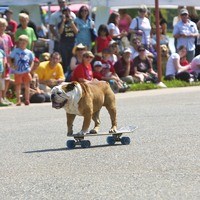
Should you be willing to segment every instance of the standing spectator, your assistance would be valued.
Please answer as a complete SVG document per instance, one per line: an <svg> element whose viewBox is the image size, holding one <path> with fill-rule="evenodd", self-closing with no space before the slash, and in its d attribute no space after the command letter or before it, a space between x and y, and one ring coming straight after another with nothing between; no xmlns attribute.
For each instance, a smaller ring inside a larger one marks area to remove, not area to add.
<svg viewBox="0 0 200 200"><path fill-rule="evenodd" d="M128 34L130 24L131 24L132 19L130 15L127 13L127 9L119 9L119 11L118 11L120 15L119 25L118 25L120 32L126 31Z"/></svg>
<svg viewBox="0 0 200 200"><path fill-rule="evenodd" d="M134 82L133 78L135 73L134 65L133 64L133 60L131 58L131 54L132 52L130 48L125 48L123 51L122 56L114 65L115 70L118 75L120 79L128 84L132 84Z"/></svg>
<svg viewBox="0 0 200 200"><path fill-rule="evenodd" d="M181 20L174 26L173 33L174 38L177 39L177 44L176 49L183 45L184 46L187 48L187 59L190 63L191 62L195 55L195 39L198 35L198 30L196 24L190 20L188 18L189 13L188 13L187 9L181 9L180 12Z"/></svg>
<svg viewBox="0 0 200 200"><path fill-rule="evenodd" d="M5 61L4 65L5 69L4 73L5 85L5 89L2 95L3 100L9 104L11 104L12 103L8 101L6 97L7 91L9 87L10 81L10 67L8 62L7 61L7 57L8 57L10 53L12 48L13 48L13 45L11 37L7 34L5 32L7 26L7 22L4 18L0 18L0 50L1 48L4 52L5 56Z"/></svg>
<svg viewBox="0 0 200 200"><path fill-rule="evenodd" d="M60 37L59 45L61 57L62 57L62 64L63 70L66 75L65 74L66 78L70 72L69 66L72 55L72 50L75 44L75 35L77 34L78 30L70 14L70 9L67 7L62 10L63 16L62 14L62 19L61 23L58 24L58 26Z"/></svg>
<svg viewBox="0 0 200 200"><path fill-rule="evenodd" d="M30 103L37 103L50 102L50 95L46 93L42 90L40 90L39 85L39 80L38 76L35 72L35 71L39 66L40 62L38 58L35 58L34 61L34 63L32 67L30 72L32 79L30 83Z"/></svg>
<svg viewBox="0 0 200 200"><path fill-rule="evenodd" d="M31 20L30 21L30 16L29 19L27 26L33 29L36 37L38 40L37 28L36 24ZM22 13L23 13L29 16L29 11L26 9L24 9L19 12ZM20 28L22 26L20 23L17 28Z"/></svg>
<svg viewBox="0 0 200 200"><path fill-rule="evenodd" d="M119 29L118 25L119 27L120 14L117 12L112 12L109 17L107 24L108 25L108 29L109 33L113 40L115 40L118 44L120 48L121 49L122 49L121 38L128 35L128 33L124 30L123 29L121 33Z"/></svg>
<svg viewBox="0 0 200 200"><path fill-rule="evenodd" d="M49 22L49 28L53 38L54 42L54 51L59 52L60 48L59 50L59 41L60 37L57 27L58 29L58 24L61 22L62 18L62 9L64 9L67 5L66 0L58 0L59 10L51 14ZM76 18L76 15L72 12L70 12L71 17L74 19Z"/></svg>
<svg viewBox="0 0 200 200"><path fill-rule="evenodd" d="M17 101L16 106L20 106L21 104L20 96L21 90L21 85L24 84L25 90L25 100L24 104L28 106L30 102L29 101L30 95L29 91L31 78L30 71L32 67L34 58L34 54L30 50L26 48L29 40L27 35L20 35L18 39L18 47L13 50L8 58L11 65L12 66L14 66L14 71L16 90L16 97Z"/></svg>
<svg viewBox="0 0 200 200"><path fill-rule="evenodd" d="M76 17L75 22L76 26L77 24L78 32L76 36L76 44L82 43L85 46L87 46L87 49L90 50L91 50L92 41L91 40L91 34L90 29L94 29L94 21L92 21L89 17L89 11L87 7L85 6L81 6L78 13L77 18Z"/></svg>
<svg viewBox="0 0 200 200"><path fill-rule="evenodd" d="M141 36L141 42L146 49L148 50L150 47L150 39L151 27L149 19L146 17L145 16L147 12L147 9L146 5L141 5L138 12L138 16L132 20L131 24L129 28L129 30L131 34Z"/></svg>
<svg viewBox="0 0 200 200"><path fill-rule="evenodd" d="M145 52L146 51L144 47L142 46L141 45L138 49L139 55L136 57L135 57L133 61L135 70L135 78L139 80L139 82L145 82L149 81L155 83L156 83L158 79L157 78L157 74L153 69L151 60L148 58Z"/></svg>
<svg viewBox="0 0 200 200"><path fill-rule="evenodd" d="M104 48L108 48L109 44L109 42L113 39L110 36L106 25L102 24L99 27L98 32L98 36L95 41L95 53L97 54L101 53Z"/></svg>
<svg viewBox="0 0 200 200"><path fill-rule="evenodd" d="M166 65L166 69L165 80L174 80L175 78L181 80L189 82L189 81L191 77L189 72L187 71L191 69L191 67L190 65L182 66L180 63L180 59L185 56L186 56L187 52L187 50L185 46L180 46L177 53L172 53L168 60Z"/></svg>
<svg viewBox="0 0 200 200"><path fill-rule="evenodd" d="M94 57L94 56L91 51L85 51L83 54L82 63L77 66L74 70L72 76L72 81L85 82L91 81L93 79L93 75L92 68L91 64L90 64L92 60Z"/></svg>
<svg viewBox="0 0 200 200"><path fill-rule="evenodd" d="M15 38L14 40L15 36L15 33L17 29L17 22L14 20L12 18L13 11L9 9L7 9L4 13L6 17L7 22L8 24L6 28L6 32L9 36L10 35L11 38L14 45Z"/></svg>
<svg viewBox="0 0 200 200"><path fill-rule="evenodd" d="M32 51L33 51L34 47L34 43L37 39L33 29L30 27L28 27L29 17L28 15L24 13L20 13L19 16L19 22L20 20L21 27L18 28L15 34L15 41L18 46L18 39L20 35L27 35L28 39L28 43L26 48Z"/></svg>
<svg viewBox="0 0 200 200"><path fill-rule="evenodd" d="M5 88L5 78L4 80L5 74L5 66L4 68L5 62L5 55L3 50L1 48L0 50L0 107L3 106L8 106L8 105L5 101L4 103L3 95Z"/></svg>
<svg viewBox="0 0 200 200"><path fill-rule="evenodd" d="M37 73L39 78L40 88L42 90L46 93L49 93L52 87L60 84L65 81L65 78L62 66L60 63L61 61L61 55L57 52L51 53L50 60L48 61L41 62L38 68L35 72Z"/></svg>

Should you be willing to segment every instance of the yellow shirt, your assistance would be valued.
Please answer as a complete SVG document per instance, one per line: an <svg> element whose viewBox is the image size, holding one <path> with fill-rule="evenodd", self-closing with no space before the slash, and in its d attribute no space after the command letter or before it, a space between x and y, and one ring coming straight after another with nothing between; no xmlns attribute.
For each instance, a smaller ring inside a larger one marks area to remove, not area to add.
<svg viewBox="0 0 200 200"><path fill-rule="evenodd" d="M50 69L49 61L43 61L45 62L41 62L38 68L35 72L38 74L39 80L43 80L44 81L52 79L59 80L57 79L61 79L65 80L65 78L62 66L59 62L57 65L57 66L52 69L51 67Z"/></svg>

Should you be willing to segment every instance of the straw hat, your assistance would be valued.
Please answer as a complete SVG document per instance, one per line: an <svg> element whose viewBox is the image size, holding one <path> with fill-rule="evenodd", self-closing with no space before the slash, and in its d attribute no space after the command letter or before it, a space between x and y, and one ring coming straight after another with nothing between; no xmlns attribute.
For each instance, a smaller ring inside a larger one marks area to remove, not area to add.
<svg viewBox="0 0 200 200"><path fill-rule="evenodd" d="M85 51L83 54L83 56L89 56L93 58L95 57L91 51Z"/></svg>
<svg viewBox="0 0 200 200"><path fill-rule="evenodd" d="M86 45L85 47L82 43L77 44L79 45L74 46L73 50L72 51L73 55L75 55L78 48L79 49L86 49Z"/></svg>

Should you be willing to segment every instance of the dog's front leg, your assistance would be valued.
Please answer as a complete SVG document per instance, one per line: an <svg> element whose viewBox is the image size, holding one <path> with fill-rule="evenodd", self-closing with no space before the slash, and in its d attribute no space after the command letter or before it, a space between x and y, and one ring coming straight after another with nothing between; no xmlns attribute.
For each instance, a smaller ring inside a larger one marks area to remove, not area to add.
<svg viewBox="0 0 200 200"><path fill-rule="evenodd" d="M66 116L67 114L67 126L68 130L67 135L69 136L73 134L73 123L76 116L77 115L67 113Z"/></svg>
<svg viewBox="0 0 200 200"><path fill-rule="evenodd" d="M83 134L87 133L91 122L92 116L92 114L91 113L87 113L83 115L84 119L83 122L82 131L81 129L82 134Z"/></svg>

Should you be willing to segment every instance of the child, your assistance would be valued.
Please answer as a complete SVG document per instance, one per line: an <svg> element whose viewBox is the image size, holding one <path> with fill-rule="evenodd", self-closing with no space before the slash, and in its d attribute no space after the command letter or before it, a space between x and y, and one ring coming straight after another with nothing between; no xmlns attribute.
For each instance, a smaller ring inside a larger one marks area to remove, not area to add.
<svg viewBox="0 0 200 200"><path fill-rule="evenodd" d="M10 69L9 65L7 61L7 57L8 57L10 53L12 48L13 48L13 45L11 37L7 34L5 33L6 29L6 28L8 24L5 18L0 18L0 50L1 48L4 52L5 56L5 66L4 64L5 69L4 73L5 89L2 95L3 100L10 105L13 104L6 99L6 94L9 87L10 81Z"/></svg>
<svg viewBox="0 0 200 200"><path fill-rule="evenodd" d="M111 36L110 36L106 25L102 24L99 27L98 32L98 36L95 41L95 54L99 55L99 53L101 53L104 48L108 48L109 44L109 43L112 39Z"/></svg>
<svg viewBox="0 0 200 200"><path fill-rule="evenodd" d="M8 105L5 101L4 103L2 96L3 98L3 93L5 89L5 66L4 68L5 64L5 56L4 51L0 49L0 106L8 106Z"/></svg>
<svg viewBox="0 0 200 200"><path fill-rule="evenodd" d="M25 91L25 100L24 104L27 105L29 105L29 90L31 78L30 71L32 67L34 58L34 54L29 50L26 48L28 43L28 36L24 35L20 35L18 41L18 48L14 48L14 50L13 50L8 58L9 61L11 65L14 69L14 73L16 88L16 97L17 99L16 106L20 106L21 104L20 96L21 92L21 87L22 83L24 83Z"/></svg>

